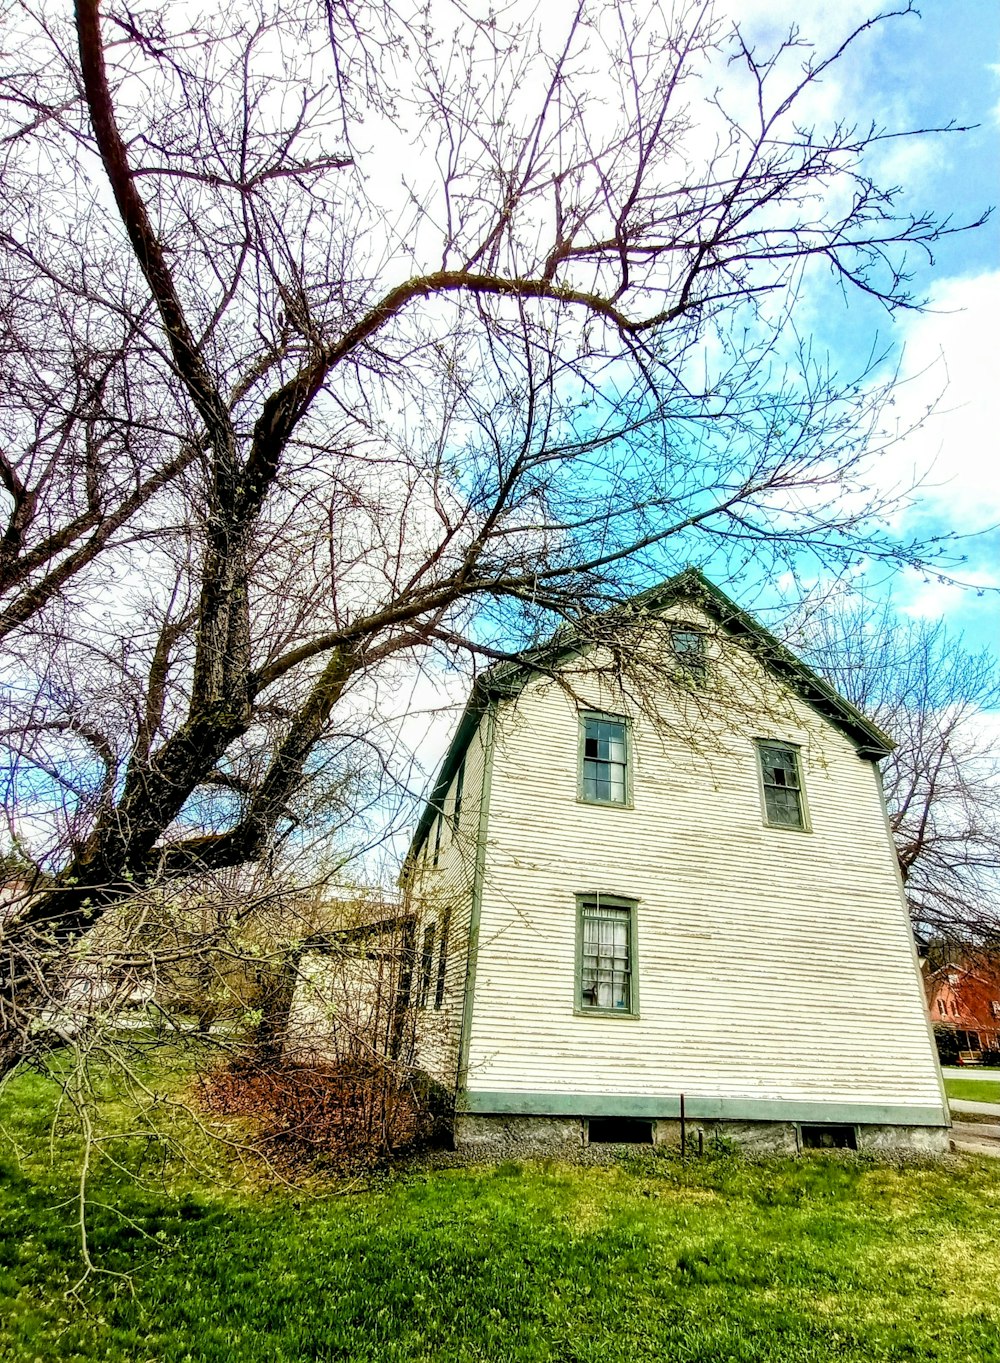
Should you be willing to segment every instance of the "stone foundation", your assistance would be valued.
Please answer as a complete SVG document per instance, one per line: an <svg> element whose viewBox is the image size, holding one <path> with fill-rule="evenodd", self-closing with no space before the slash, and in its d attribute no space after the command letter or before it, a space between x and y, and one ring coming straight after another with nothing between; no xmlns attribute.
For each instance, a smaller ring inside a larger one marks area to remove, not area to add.
<svg viewBox="0 0 1000 1363"><path fill-rule="evenodd" d="M922 1155L937 1156L948 1153L950 1146L950 1128L920 1126L906 1127L887 1125L864 1125L858 1126L858 1150L870 1153L894 1153L903 1152Z"/></svg>
<svg viewBox="0 0 1000 1363"><path fill-rule="evenodd" d="M504 1152L509 1149L512 1154L544 1153L549 1154L570 1148L579 1150L585 1142L584 1124L581 1118L533 1116L524 1117L457 1114L454 1127L454 1140L456 1148L469 1151L484 1150Z"/></svg>
<svg viewBox="0 0 1000 1363"><path fill-rule="evenodd" d="M457 1149L493 1157L568 1154L587 1146L587 1118L469 1114L456 1114L453 1138ZM750 1154L796 1155L800 1150L798 1123L790 1122L719 1120L706 1121L692 1120L687 1123L689 1149L697 1143L699 1130L706 1147L715 1141L730 1144ZM858 1152L941 1156L949 1151L949 1131L945 1127L855 1124ZM651 1121L653 1142L656 1146L680 1146L680 1122L675 1119L660 1119Z"/></svg>

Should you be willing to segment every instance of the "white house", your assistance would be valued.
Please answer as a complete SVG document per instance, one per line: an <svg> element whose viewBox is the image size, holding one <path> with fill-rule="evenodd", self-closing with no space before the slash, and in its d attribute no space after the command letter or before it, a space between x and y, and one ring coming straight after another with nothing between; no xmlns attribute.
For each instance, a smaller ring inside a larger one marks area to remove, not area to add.
<svg viewBox="0 0 1000 1363"><path fill-rule="evenodd" d="M819 1144L945 1149L949 1117L881 790L878 763L891 741L698 572L689 570L576 635L564 634L520 664L493 668L474 690L412 841L405 877L416 921L413 1003L420 1011L418 1064L456 1094L456 1141L675 1140L681 1109L696 1128L783 1149Z"/></svg>

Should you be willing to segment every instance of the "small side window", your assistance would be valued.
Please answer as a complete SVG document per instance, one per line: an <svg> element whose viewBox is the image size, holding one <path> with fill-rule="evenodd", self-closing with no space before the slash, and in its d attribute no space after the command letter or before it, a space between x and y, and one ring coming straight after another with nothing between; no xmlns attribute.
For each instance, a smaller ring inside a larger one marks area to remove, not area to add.
<svg viewBox="0 0 1000 1363"><path fill-rule="evenodd" d="M450 910L443 917L439 938L438 961L434 1000L434 1008L438 1010L442 1009L445 994L447 963L448 944L450 925Z"/></svg>
<svg viewBox="0 0 1000 1363"><path fill-rule="evenodd" d="M452 823L454 832L459 829L464 790L465 764L464 758L458 770L456 779Z"/></svg>
<svg viewBox="0 0 1000 1363"><path fill-rule="evenodd" d="M433 966L435 934L435 924L432 923L425 928L423 936L417 997L417 1006L422 1009L427 1007Z"/></svg>
<svg viewBox="0 0 1000 1363"><path fill-rule="evenodd" d="M796 746L760 741L757 746L766 821L770 826L802 829L806 827L805 821L799 755Z"/></svg>

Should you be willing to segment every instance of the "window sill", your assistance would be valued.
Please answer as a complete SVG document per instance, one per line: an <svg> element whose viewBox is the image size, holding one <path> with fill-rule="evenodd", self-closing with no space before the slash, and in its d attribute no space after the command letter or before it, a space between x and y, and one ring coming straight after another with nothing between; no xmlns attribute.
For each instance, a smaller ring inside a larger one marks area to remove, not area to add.
<svg viewBox="0 0 1000 1363"><path fill-rule="evenodd" d="M592 799L578 794L576 801L578 805L608 809L633 810L635 805L630 801L623 802L615 801L605 801Z"/></svg>
<svg viewBox="0 0 1000 1363"><path fill-rule="evenodd" d="M576 1006L574 1010L574 1015L580 1017L610 1018L636 1020L640 1019L640 1013L636 1011L630 1011L618 1009L587 1008Z"/></svg>
<svg viewBox="0 0 1000 1363"><path fill-rule="evenodd" d="M810 824L795 825L772 823L764 819L761 826L767 830L777 831L794 834L811 834L813 830Z"/></svg>

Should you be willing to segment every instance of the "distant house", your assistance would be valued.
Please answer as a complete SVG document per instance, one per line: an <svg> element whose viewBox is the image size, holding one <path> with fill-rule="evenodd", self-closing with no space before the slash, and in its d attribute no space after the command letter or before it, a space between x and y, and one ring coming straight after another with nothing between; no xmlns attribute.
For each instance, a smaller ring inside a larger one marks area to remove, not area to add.
<svg viewBox="0 0 1000 1363"><path fill-rule="evenodd" d="M963 1052L1000 1051L1000 960L993 954L982 953L963 962L953 961L925 976L925 989L930 1020L937 1031L952 1035L954 1051Z"/></svg>
<svg viewBox="0 0 1000 1363"><path fill-rule="evenodd" d="M456 1141L675 1140L683 1095L686 1118L702 1129L789 1150L812 1143L943 1150L949 1121L876 765L891 741L698 572L688 571L594 623L586 637L564 632L520 664L491 668L474 689L412 840L405 875L415 921L413 1001L418 1011L418 1061L456 1095Z"/></svg>

